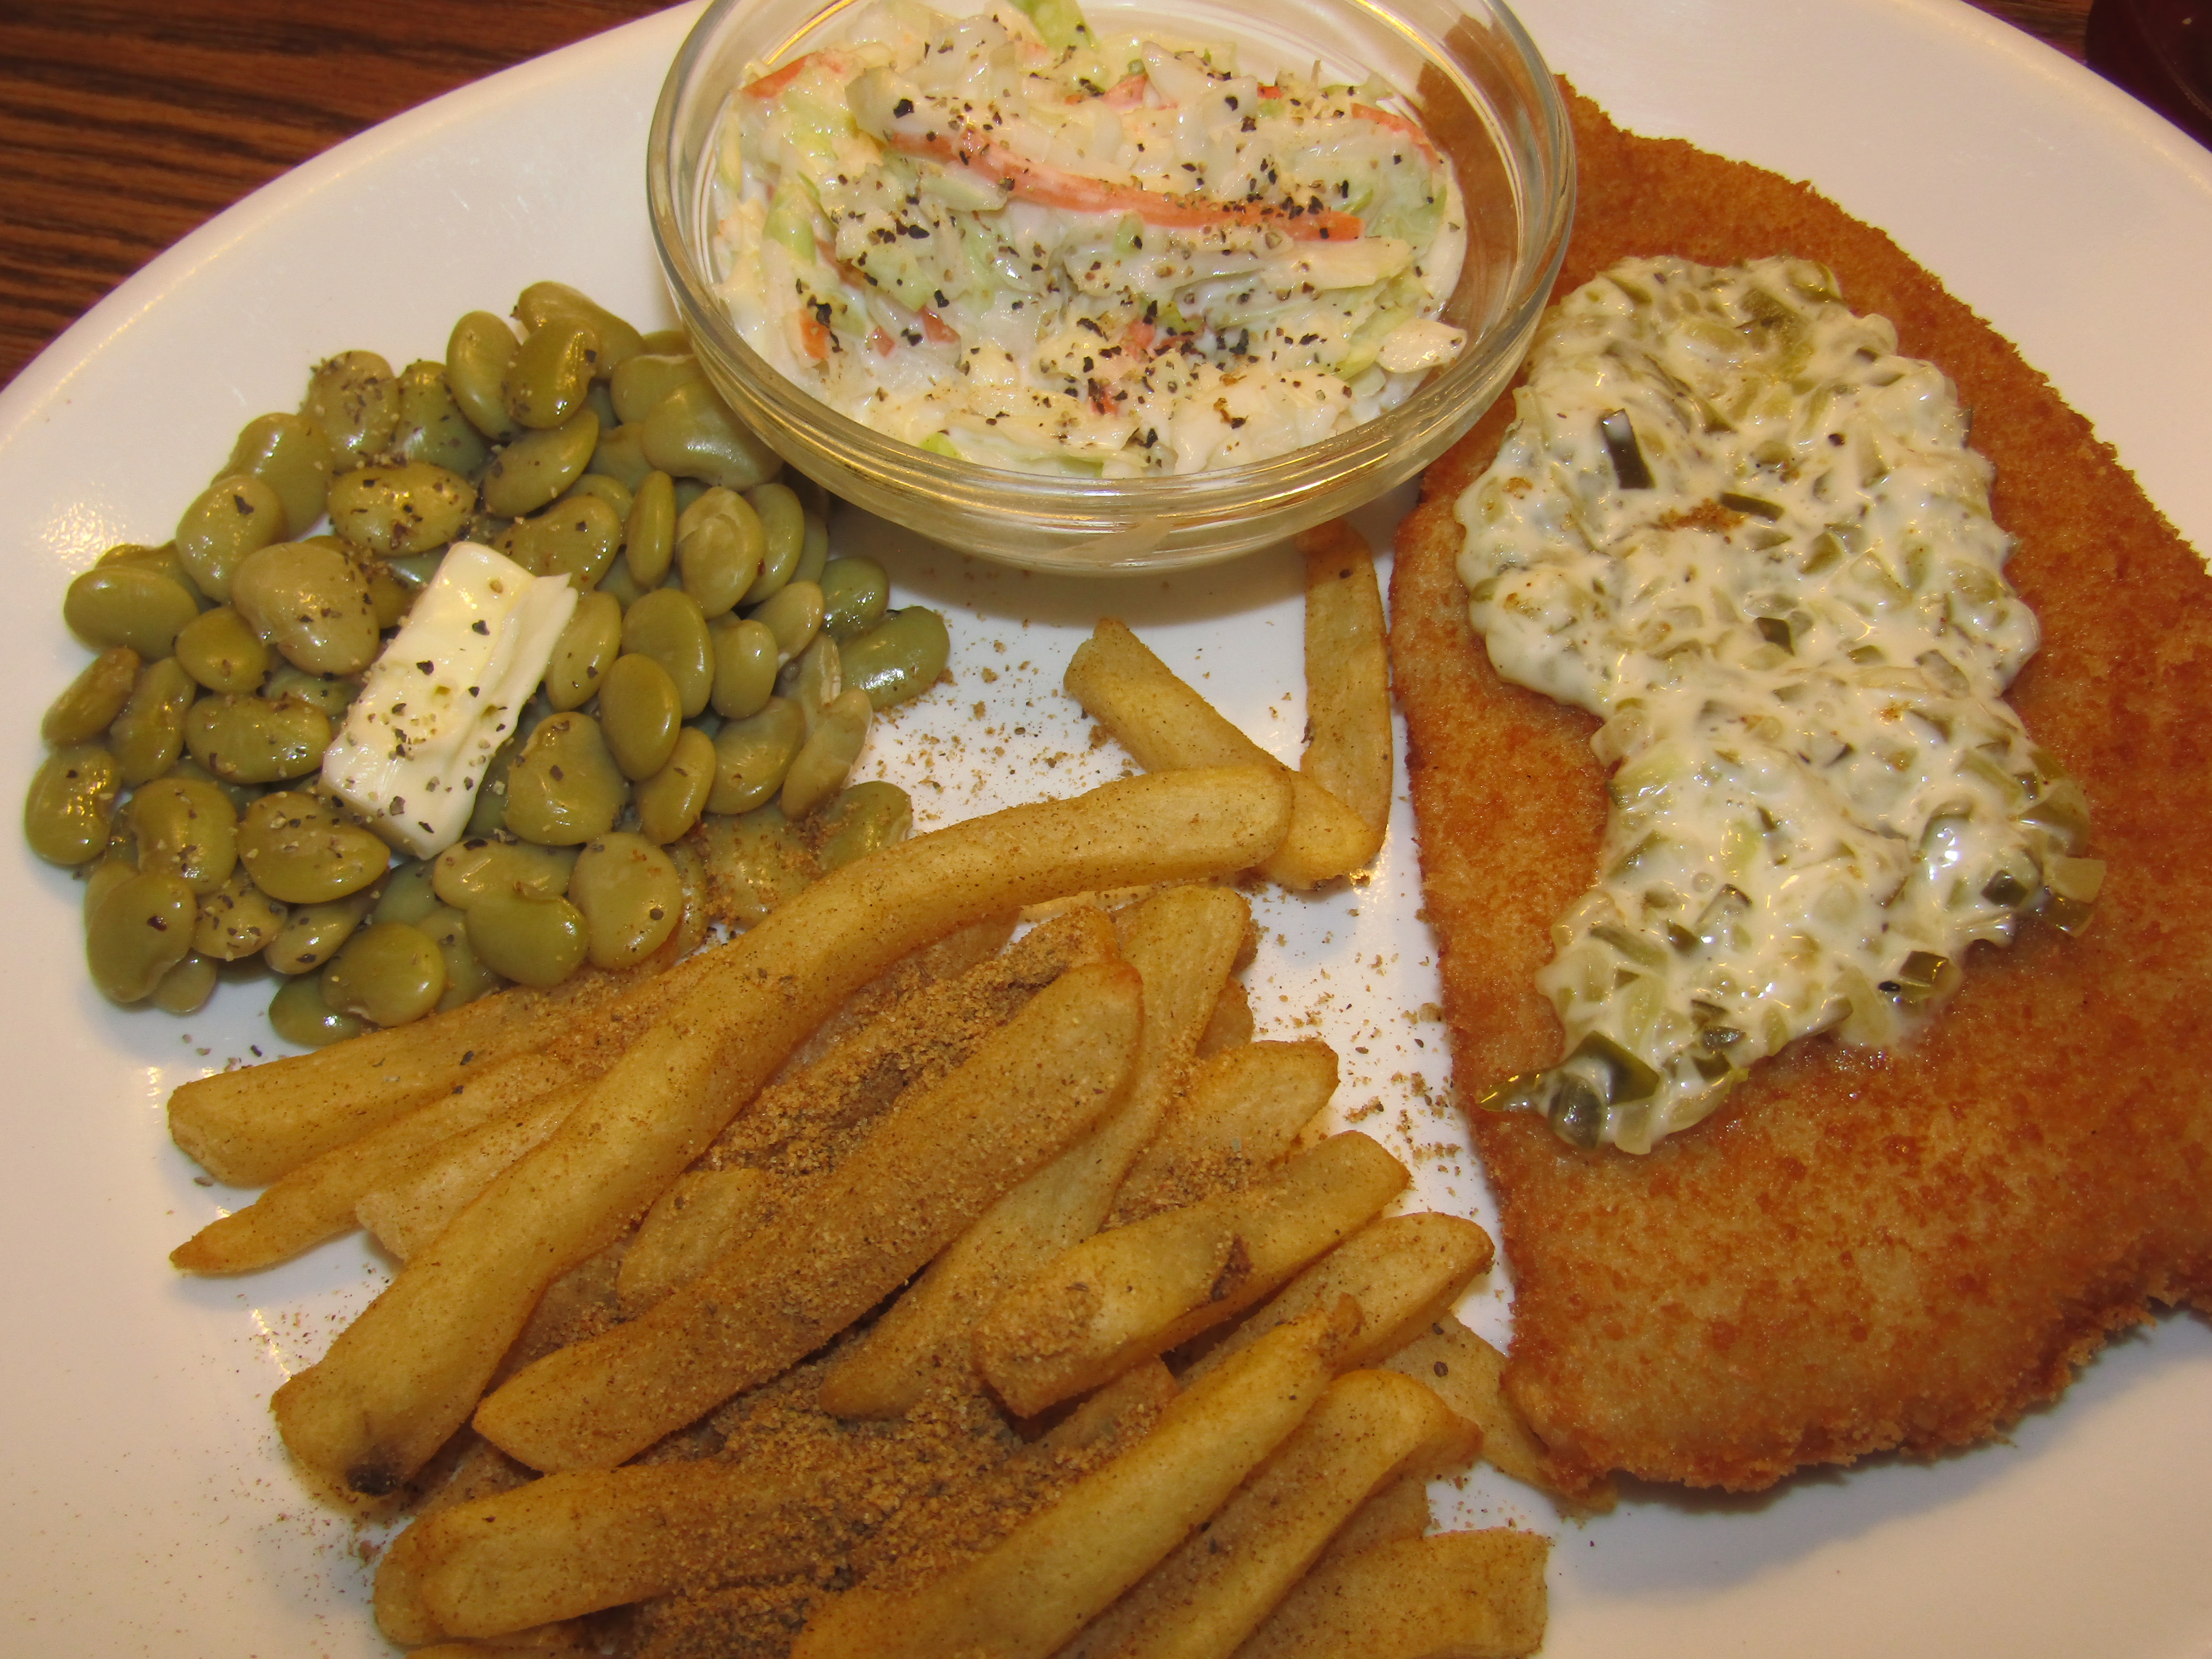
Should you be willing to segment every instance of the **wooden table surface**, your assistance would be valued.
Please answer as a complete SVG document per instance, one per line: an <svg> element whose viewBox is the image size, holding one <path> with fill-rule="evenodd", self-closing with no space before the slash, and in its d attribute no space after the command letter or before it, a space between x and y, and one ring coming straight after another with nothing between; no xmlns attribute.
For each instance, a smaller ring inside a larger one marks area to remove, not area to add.
<svg viewBox="0 0 2212 1659"><path fill-rule="evenodd" d="M0 0L0 386L10 380L54 336L156 254L258 186L343 138L457 86L659 9L653 0L501 0L496 6L443 0L380 0L368 6L304 6L300 0ZM2079 60L2089 0L1974 0Z"/></svg>

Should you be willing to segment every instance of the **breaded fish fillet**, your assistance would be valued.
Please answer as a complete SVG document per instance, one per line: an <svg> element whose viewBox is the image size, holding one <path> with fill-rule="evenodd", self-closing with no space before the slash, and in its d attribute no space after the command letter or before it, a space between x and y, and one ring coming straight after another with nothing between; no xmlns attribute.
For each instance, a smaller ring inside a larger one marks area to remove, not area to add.
<svg viewBox="0 0 2212 1659"><path fill-rule="evenodd" d="M2086 788L2095 814L2089 852L2111 866L2092 929L2076 939L2032 921L2011 949L1974 948L1965 987L1922 1037L1884 1056L1814 1037L1762 1066L1713 1118L1643 1156L1568 1148L1534 1115L1474 1114L1516 1287L1509 1385L1571 1487L1615 1469L1662 1480L1754 1490L1807 1463L1843 1462L1882 1448L1927 1453L1984 1437L2056 1392L2108 1334L2176 1300L2212 1309L2212 579L2106 447L2016 352L1887 240L1804 186L1685 144L1626 135L1577 96L1581 204L1560 293L1629 254L1680 254L1712 265L1785 252L1829 264L1853 308L1888 315L1907 354L1930 358L1954 377L1996 474L1995 512L2019 541L2008 574L2040 617L2044 643L2010 693L2027 726ZM1551 955L1548 926L1590 882L1607 806L1589 716L1498 679L1468 624L1454 502L1491 459L1512 410L1508 399L1428 474L1422 504L1401 530L1392 590L1395 684L1409 720L1409 757L1429 918L1438 933L1459 1099L1559 1058L1559 1025L1532 978Z"/></svg>

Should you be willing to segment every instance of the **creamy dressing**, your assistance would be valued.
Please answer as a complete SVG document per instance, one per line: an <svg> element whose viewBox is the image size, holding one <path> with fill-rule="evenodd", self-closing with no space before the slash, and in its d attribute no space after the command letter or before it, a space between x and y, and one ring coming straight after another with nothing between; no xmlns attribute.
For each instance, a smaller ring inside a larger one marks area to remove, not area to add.
<svg viewBox="0 0 2212 1659"><path fill-rule="evenodd" d="M1449 166L1384 88L1325 87L1285 70L1266 77L1239 69L1233 49L1152 38L1097 39L1069 10L1042 13L1054 39L1009 4L975 18L948 19L908 0L890 0L862 14L846 40L752 80L735 94L725 125L718 292L747 343L788 378L861 423L933 450L997 466L1121 477L1231 466L1280 454L1374 417L1403 399L1464 346L1464 332L1437 319L1466 253L1464 219Z"/></svg>
<svg viewBox="0 0 2212 1659"><path fill-rule="evenodd" d="M1592 746L1613 770L1599 882L1554 925L1555 957L1538 977L1565 1027L1566 1059L1550 1072L1507 1080L1486 1103L1543 1110L1568 1140L1638 1151L1705 1116L1753 1062L1803 1035L1832 1027L1850 1043L1896 1042L1954 986L1969 945L2008 943L2028 911L2078 926L2102 871L2079 854L2089 828L2083 793L2030 738L2001 694L2039 642L2036 619L2002 574L2011 542L1990 514L1990 464L1966 445L1968 418L1938 368L1899 355L1890 323L1849 311L1824 267L1785 258L1717 270L1675 258L1627 261L1561 302L1547 318L1496 463L1459 501L1472 618L1501 674L1604 718Z"/></svg>

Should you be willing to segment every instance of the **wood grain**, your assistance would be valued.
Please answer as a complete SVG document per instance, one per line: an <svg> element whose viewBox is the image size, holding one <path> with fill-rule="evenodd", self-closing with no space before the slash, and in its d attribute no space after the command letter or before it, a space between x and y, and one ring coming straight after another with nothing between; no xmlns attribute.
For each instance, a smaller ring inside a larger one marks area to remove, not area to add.
<svg viewBox="0 0 2212 1659"><path fill-rule="evenodd" d="M497 6L441 0L380 0L374 6L304 5L295 0L0 0L0 384L6 383L60 331L155 255L255 188L344 138L455 87L659 9L649 0L503 0ZM1984 9L2011 20L2078 59L2088 0L1982 0Z"/></svg>

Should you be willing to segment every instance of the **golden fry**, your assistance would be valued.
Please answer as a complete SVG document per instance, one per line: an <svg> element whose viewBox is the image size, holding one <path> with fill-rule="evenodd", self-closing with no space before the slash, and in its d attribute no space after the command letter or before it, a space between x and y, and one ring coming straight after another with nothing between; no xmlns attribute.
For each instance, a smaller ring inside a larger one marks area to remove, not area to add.
<svg viewBox="0 0 2212 1659"><path fill-rule="evenodd" d="M1324 1109L1337 1087L1338 1056L1318 1038L1297 1042L1249 1043L1212 1055L1194 1073L1186 1092L1174 1103L1115 1199L1115 1216L1124 1221L1194 1200L1225 1166L1262 1170L1288 1153L1297 1134Z"/></svg>
<svg viewBox="0 0 2212 1659"><path fill-rule="evenodd" d="M362 1225L394 1257L404 1262L434 1240L453 1218L501 1174L550 1137L586 1094L589 1085L577 1081L557 1087L493 1120L435 1146L395 1177L365 1191L355 1210Z"/></svg>
<svg viewBox="0 0 2212 1659"><path fill-rule="evenodd" d="M1279 845L1290 818L1290 798L1279 778L1258 769L1223 769L1124 780L1071 800L1016 807L914 839L854 862L797 896L734 943L705 954L685 996L622 1056L551 1139L500 1179L448 1228L434 1256L410 1266L335 1342L322 1362L288 1380L272 1402L285 1443L304 1466L335 1486L373 1497L395 1490L468 1416L496 1364L549 1283L610 1242L673 1181L805 1035L847 995L911 951L960 927L1046 897L1139 882L1196 879L1250 867Z"/></svg>
<svg viewBox="0 0 2212 1659"><path fill-rule="evenodd" d="M1283 766L1176 675L1120 621L1109 618L1073 653L1065 677L1065 688L1151 772L1224 765L1267 765L1292 779L1295 802L1291 827L1278 851L1260 865L1262 872L1287 887L1304 889L1363 867L1376 855L1382 837L1317 781Z"/></svg>
<svg viewBox="0 0 2212 1659"><path fill-rule="evenodd" d="M777 1576L806 1570L818 1545L810 1524L810 1496L758 1462L678 1462L598 1472L551 1475L505 1493L444 1509L411 1525L387 1550L375 1583L379 1626L395 1641L413 1643L447 1637L493 1637L664 1594L703 1578Z"/></svg>
<svg viewBox="0 0 2212 1659"><path fill-rule="evenodd" d="M1194 1048L1250 924L1249 905L1223 887L1193 884L1161 892L1127 912L1121 929L1126 958L1144 981L1144 1026L1139 1054L1123 1102L1092 1131L1002 1199L937 1259L861 1340L849 1346L825 1374L819 1395L823 1408L841 1416L884 1417L904 1414L936 1381L973 1376L969 1340L975 1322L1008 1290L1102 1225L1126 1173L1155 1130L1188 1073Z"/></svg>
<svg viewBox="0 0 2212 1659"><path fill-rule="evenodd" d="M1235 1651L1234 1659L1516 1659L1534 1651L1542 1643L1547 1616L1544 1572L1550 1541L1539 1534L1499 1528L1443 1534L1382 1546L1322 1565L1291 1592L1265 1625Z"/></svg>
<svg viewBox="0 0 2212 1659"><path fill-rule="evenodd" d="M1348 1305L1278 1330L1167 1407L1150 1433L980 1557L914 1591L896 1595L857 1589L831 1600L813 1617L792 1650L792 1659L963 1659L985 1653L995 1659L1046 1659L1184 1540L1302 1421L1321 1396L1334 1370L1335 1351L1356 1327L1357 1313Z"/></svg>
<svg viewBox="0 0 2212 1659"><path fill-rule="evenodd" d="M1429 1476L1424 1472L1400 1475L1373 1493L1332 1536L1318 1561L1322 1563L1386 1543L1419 1538L1425 1534L1431 1518L1427 1490Z"/></svg>
<svg viewBox="0 0 2212 1659"><path fill-rule="evenodd" d="M1258 1627L1344 1523L1367 1498L1408 1463L1429 1463L1470 1443L1473 1431L1429 1389L1393 1372L1354 1370L1334 1381L1293 1435L1213 1516L1202 1533L1194 1534L1060 1652L1057 1659L1220 1659Z"/></svg>
<svg viewBox="0 0 2212 1659"><path fill-rule="evenodd" d="M893 1290L1009 1189L1109 1109L1127 1080L1143 1018L1140 981L1126 963L1076 968L1040 993L965 1065L938 1085L912 1091L875 1121L859 1147L799 1202L639 1318L536 1361L490 1395L475 1414L477 1431L521 1462L544 1470L611 1467L811 1352Z"/></svg>
<svg viewBox="0 0 2212 1659"><path fill-rule="evenodd" d="M1309 737L1299 769L1352 809L1379 839L1387 830L1395 777L1386 624L1371 553L1358 532L1341 519L1310 529L1297 538L1305 561L1304 647Z"/></svg>
<svg viewBox="0 0 2212 1659"><path fill-rule="evenodd" d="M274 1181L254 1202L210 1224L171 1254L173 1266L196 1273L233 1273L266 1267L354 1229L358 1202L368 1191L397 1179L454 1139L567 1083L574 1074L551 1054L524 1054L471 1067L470 1080L367 1133L311 1159Z"/></svg>
<svg viewBox="0 0 2212 1659"><path fill-rule="evenodd" d="M1407 1170L1376 1141L1355 1132L1335 1135L1250 1187L1099 1234L1063 1252L997 1304L975 1328L973 1348L978 1370L1017 1415L1029 1416L1096 1386L1139 1359L1163 1352L1241 1312L1368 1221L1407 1184Z"/></svg>
<svg viewBox="0 0 2212 1659"><path fill-rule="evenodd" d="M178 1146L226 1185L261 1186L471 1081L502 1058L542 1048L566 1017L550 1012L561 1005L545 993L514 988L411 1024L371 1033L316 1051L214 1074L181 1085L171 1096L168 1109L171 1133ZM599 994L604 982L596 981L578 996Z"/></svg>
<svg viewBox="0 0 2212 1659"><path fill-rule="evenodd" d="M1495 1251L1489 1236L1473 1221L1442 1213L1425 1212L1376 1220L1314 1264L1191 1368L1194 1373L1210 1368L1273 1327L1349 1295L1363 1311L1362 1334L1345 1360L1348 1365L1389 1364L1415 1376L1420 1374L1386 1358L1447 1314L1468 1284L1491 1267ZM1463 1416L1488 1421L1448 1395L1446 1400Z"/></svg>
<svg viewBox="0 0 2212 1659"><path fill-rule="evenodd" d="M764 1217L771 1182L763 1170L742 1167L690 1172L682 1176L651 1208L623 1256L618 1277L618 1292L623 1316L633 1319L672 1291L697 1276Z"/></svg>
<svg viewBox="0 0 2212 1659"><path fill-rule="evenodd" d="M1549 1492L1563 1510L1577 1514L1609 1512L1617 1499L1610 1478L1571 1497L1563 1493L1552 1474L1547 1453L1502 1387L1507 1356L1446 1312L1438 1316L1418 1335L1375 1363L1411 1376L1435 1389L1455 1411L1480 1425L1485 1436L1482 1457L1507 1475Z"/></svg>

